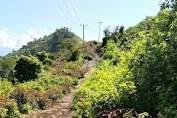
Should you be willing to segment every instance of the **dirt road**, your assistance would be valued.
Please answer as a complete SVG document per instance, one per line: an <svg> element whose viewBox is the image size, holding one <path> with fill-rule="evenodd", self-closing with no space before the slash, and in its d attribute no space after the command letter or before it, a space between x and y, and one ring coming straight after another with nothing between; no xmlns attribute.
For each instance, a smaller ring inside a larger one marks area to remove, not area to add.
<svg viewBox="0 0 177 118"><path fill-rule="evenodd" d="M41 110L36 112L32 114L26 115L22 115L22 118L72 118L73 116L72 104L74 97L74 95L77 89L79 89L83 82L84 82L85 78L81 79L80 78L79 84L74 88L73 89L69 94L65 95L65 97L60 100L52 107L47 110ZM96 65L98 61L98 55L95 54L94 57L94 59L84 64L83 69L84 67L87 71L88 72L84 75L90 75L92 74L91 69L96 67Z"/></svg>

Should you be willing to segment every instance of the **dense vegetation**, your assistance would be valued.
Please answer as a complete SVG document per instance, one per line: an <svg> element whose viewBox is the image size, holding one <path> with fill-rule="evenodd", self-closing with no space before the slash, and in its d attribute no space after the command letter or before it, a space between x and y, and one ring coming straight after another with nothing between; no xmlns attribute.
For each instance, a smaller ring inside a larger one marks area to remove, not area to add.
<svg viewBox="0 0 177 118"><path fill-rule="evenodd" d="M122 32L122 27L118 28L112 33L111 34L108 28L105 31L105 38L103 38L102 58L101 58L97 68L94 72L93 76L87 78L85 82L77 92L76 92L73 106L75 110L75 116L81 118L86 118L109 117L134 117L136 116L141 118L146 116L150 117L149 114L153 117L169 118L173 118L177 117L177 103L176 99L177 95L176 91L177 89L177 81L176 79L177 73L177 20L176 1L163 3L163 5L169 5L170 10L163 9L159 12L157 16L148 17L143 21L137 25L128 29L124 32Z"/></svg>
<svg viewBox="0 0 177 118"><path fill-rule="evenodd" d="M31 46L27 45L25 50L24 47L18 51L1 58L0 61L0 117L5 118L15 118L20 117L20 113L29 113L36 110L41 109L41 110L46 109L54 104L57 100L61 98L72 89L72 87L77 85L80 78L82 78L85 72L85 71L82 67L83 63L80 43L80 39L67 29L63 29L58 30L54 33L48 37L46 37L42 40L40 39L32 43L31 42ZM97 44L93 42L86 42L85 45L86 52L86 56L90 57L88 60L86 57L86 63L90 58L91 60L93 55L92 46ZM43 50L41 47L39 42L46 42L47 39L47 42L53 42L49 48L53 50ZM38 49L42 52L32 53L31 49L38 50ZM48 53L44 51L52 52L56 53ZM31 53L22 53L29 51ZM54 36L56 38L50 38Z"/></svg>
<svg viewBox="0 0 177 118"><path fill-rule="evenodd" d="M131 27L124 31L124 26L116 27L112 33L109 27L104 30L105 35L101 48L96 51L102 54L97 67L93 72L93 75L87 77L84 83L76 93L73 102L74 114L76 118L128 118L136 117L137 118L149 118L153 117L166 118L177 118L177 58L177 0L166 0L161 6L161 10L156 16L148 17L144 20L135 26ZM82 78L85 72L82 61L81 40L66 28L61 28L52 34L41 39L29 43L18 51L1 58L0 59L0 115L4 118L19 118L21 113L29 113L32 111L40 109L42 110L54 104L57 100L61 98L72 89L72 87L78 84L78 79ZM86 55L85 56L86 61L90 60L94 57L93 48L97 42L87 42L84 47Z"/></svg>

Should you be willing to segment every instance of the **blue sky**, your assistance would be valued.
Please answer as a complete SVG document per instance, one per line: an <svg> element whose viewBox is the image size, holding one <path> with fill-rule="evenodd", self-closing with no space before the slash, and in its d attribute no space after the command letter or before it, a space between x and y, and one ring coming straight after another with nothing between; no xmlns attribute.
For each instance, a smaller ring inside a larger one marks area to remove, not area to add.
<svg viewBox="0 0 177 118"><path fill-rule="evenodd" d="M8 53L18 49L23 45L27 44L27 42L31 41L35 38L39 38L52 33L58 28L66 26L72 29L70 30L81 37L82 37L82 28L79 24L87 24L88 26L85 32L85 38L88 42L88 40L98 40L98 22L101 21L104 23L101 26L101 38L103 35L103 29L109 26L113 28L118 25L124 25L126 29L131 26L135 25L145 18L147 16L151 16L156 15L159 11L159 6L160 0L1 0L0 7L0 57ZM74 8L76 13L74 11L71 3L73 3ZM78 14L79 20L76 15Z"/></svg>

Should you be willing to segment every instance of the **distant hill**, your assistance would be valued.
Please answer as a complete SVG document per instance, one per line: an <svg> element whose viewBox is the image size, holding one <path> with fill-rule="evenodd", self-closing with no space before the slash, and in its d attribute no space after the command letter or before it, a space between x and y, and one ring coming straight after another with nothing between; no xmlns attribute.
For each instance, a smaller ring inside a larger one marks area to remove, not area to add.
<svg viewBox="0 0 177 118"><path fill-rule="evenodd" d="M80 37L76 36L74 33L69 30L69 28L63 27L65 28L57 29L56 30L56 31L48 36L45 35L43 38L35 39L34 41L28 42L28 44L27 45L23 45L22 48L21 48L17 51L15 51L7 55L8 56L9 56L26 55L31 54L33 55L37 53L38 52L44 51L50 53L54 53L58 52L59 48L58 46L62 41L67 40L71 40L73 44L74 45L76 46L82 43L80 42L82 41Z"/></svg>

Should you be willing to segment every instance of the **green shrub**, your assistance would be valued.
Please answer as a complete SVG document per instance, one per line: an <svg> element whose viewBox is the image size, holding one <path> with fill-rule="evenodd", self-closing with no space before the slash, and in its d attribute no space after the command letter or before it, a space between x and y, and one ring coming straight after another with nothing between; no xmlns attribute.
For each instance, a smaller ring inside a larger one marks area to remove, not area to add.
<svg viewBox="0 0 177 118"><path fill-rule="evenodd" d="M78 49L74 49L71 51L71 55L68 60L69 61L77 61L79 58L81 51Z"/></svg>
<svg viewBox="0 0 177 118"><path fill-rule="evenodd" d="M14 100L10 99L8 95L4 96L0 96L0 114L2 117L3 118L20 118L20 113L18 109L18 106Z"/></svg>
<svg viewBox="0 0 177 118"><path fill-rule="evenodd" d="M73 86L74 86L78 85L79 81L78 78L72 78L70 79Z"/></svg>
<svg viewBox="0 0 177 118"><path fill-rule="evenodd" d="M93 42L92 40L93 44L95 44L96 46L97 43L98 42L94 40Z"/></svg>
<svg viewBox="0 0 177 118"><path fill-rule="evenodd" d="M62 98L63 96L62 90L61 87L57 86L54 87L49 89L48 89L47 93L49 97L49 99L50 99L54 102L57 100Z"/></svg>
<svg viewBox="0 0 177 118"><path fill-rule="evenodd" d="M48 54L47 53L43 51L44 52L39 52L35 55L40 61L44 62L45 59L48 58Z"/></svg>
<svg viewBox="0 0 177 118"><path fill-rule="evenodd" d="M92 77L88 77L85 82L82 86L76 93L74 98L74 102L73 106L75 110L75 116L78 117L91 117L95 118L100 111L107 110L113 110L117 108L118 107L127 107L131 105L131 103L127 105L127 101L131 100L133 98L129 97L128 98L124 97L129 95L133 97L134 95L135 89L136 89L133 83L134 82L129 82L125 83L116 80L119 73L115 73L115 69L117 69L112 67L112 66L108 69L105 64L104 68L101 69L103 70L99 70L99 69L95 71L93 76ZM123 100L126 98L126 104L123 104ZM120 86L117 85L121 84L120 85Z"/></svg>
<svg viewBox="0 0 177 118"><path fill-rule="evenodd" d="M44 65L51 65L52 64L54 59L55 59L55 56L52 54L51 54L44 52L39 52L35 55L43 64Z"/></svg>
<svg viewBox="0 0 177 118"><path fill-rule="evenodd" d="M53 61L50 59L46 58L45 60L44 58L43 64L46 65L50 65L48 66L52 65Z"/></svg>
<svg viewBox="0 0 177 118"><path fill-rule="evenodd" d="M10 82L6 80L2 81L0 81L0 95L4 95L4 94L12 92L14 88L11 82Z"/></svg>
<svg viewBox="0 0 177 118"><path fill-rule="evenodd" d="M44 110L46 109L49 103L48 102L47 98L43 96L41 97L40 97L37 101L39 109Z"/></svg>
<svg viewBox="0 0 177 118"><path fill-rule="evenodd" d="M89 61L93 59L94 58L90 55L87 55L83 58Z"/></svg>
<svg viewBox="0 0 177 118"><path fill-rule="evenodd" d="M38 106L37 99L39 98L39 94L40 96L42 92L32 89L29 89L27 92L28 101L27 106L29 104L31 109L33 110L34 109L35 110L39 108Z"/></svg>
<svg viewBox="0 0 177 118"><path fill-rule="evenodd" d="M20 118L20 113L17 109L17 106L15 102L8 102L3 106L7 109L9 110L7 111L5 116L3 117L6 118Z"/></svg>
<svg viewBox="0 0 177 118"><path fill-rule="evenodd" d="M18 105L20 106L21 105L29 103L28 102L27 94L27 90L23 87L16 87L12 93L11 92L11 97L16 100Z"/></svg>
<svg viewBox="0 0 177 118"><path fill-rule="evenodd" d="M146 112L144 112L139 114L138 113L138 118L145 118L149 116L150 115Z"/></svg>
<svg viewBox="0 0 177 118"><path fill-rule="evenodd" d="M50 53L49 52L48 57L49 59L54 60L58 57L54 54Z"/></svg>
<svg viewBox="0 0 177 118"><path fill-rule="evenodd" d="M24 57L22 57L18 60L16 65L14 69L15 71L15 76L18 80L20 82L28 81L30 80L34 80L38 77L38 73L42 72L41 71L41 64L38 59L32 56L28 57L22 56Z"/></svg>
<svg viewBox="0 0 177 118"><path fill-rule="evenodd" d="M162 10L157 16L148 18L134 27L132 27L126 31L126 40L123 44L119 44L118 45L119 41L116 43L111 40L114 36L106 36L103 40L103 56L100 61L97 68L92 77L88 78L76 94L73 107L75 108L75 113L76 117L90 117L95 118L100 111L109 110L113 108L135 108L141 111L146 111L154 117L157 117L157 115L162 118L172 118L177 117L176 106L177 102L176 100L177 92L176 94L177 86L176 80L177 72L177 54L176 50L177 44L176 36L177 28L177 21L176 17L177 17L176 11L170 11ZM139 115L142 117L148 117L146 113ZM110 94L114 96L110 97Z"/></svg>
<svg viewBox="0 0 177 118"><path fill-rule="evenodd" d="M43 86L39 84L39 80L34 80L36 81L30 81L23 83L22 82L19 86L23 87L27 89L32 89L40 91L45 92L45 87L43 87Z"/></svg>
<svg viewBox="0 0 177 118"><path fill-rule="evenodd" d="M13 71L15 64L16 60L12 58L7 57L3 59L0 59L0 81L1 79L4 80L6 78L10 80L11 79L13 78L12 74L13 76Z"/></svg>
<svg viewBox="0 0 177 118"><path fill-rule="evenodd" d="M21 104L19 107L20 113L26 114L30 112L29 111L31 110L31 108L30 104Z"/></svg>

